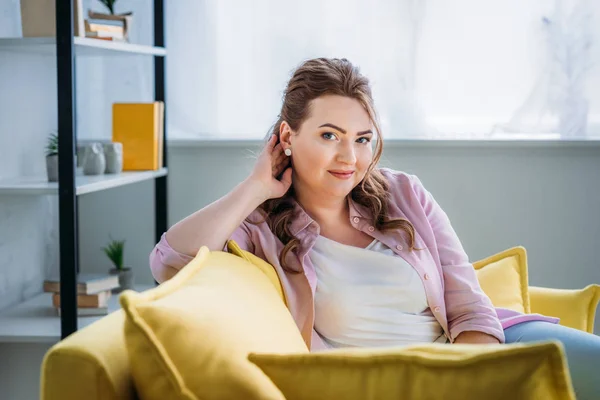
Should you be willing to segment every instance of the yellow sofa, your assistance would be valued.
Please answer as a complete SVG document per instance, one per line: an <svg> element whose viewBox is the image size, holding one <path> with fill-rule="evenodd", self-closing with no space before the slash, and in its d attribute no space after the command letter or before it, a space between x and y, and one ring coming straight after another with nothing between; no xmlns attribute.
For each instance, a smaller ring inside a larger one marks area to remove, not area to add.
<svg viewBox="0 0 600 400"><path fill-rule="evenodd" d="M269 318L281 321L282 329L277 332L279 336L286 331L285 348L299 348L303 345L298 343L299 334L290 331L291 316L281 314L281 309L285 309L285 299L275 272L268 264L248 253L241 251L234 242L229 242L229 251L235 255L219 252L212 252L213 260L224 265L217 268L201 270L201 265L188 265L172 280L141 294L129 293L121 300L127 311L120 310L75 333L52 347L46 354L41 367L41 398L45 400L98 399L135 399L138 395L135 386L128 352L140 342L126 341L125 332L131 333L132 326L142 326L138 320L149 317L142 315L149 310L138 307L145 302L162 301L168 307L178 307L161 299L185 287L191 279L196 279L193 283L210 289L203 292L203 304L209 303L214 298L215 303L223 303L222 295L232 286L232 274L247 273L230 296L248 299L246 309L239 307L239 319L245 321L249 319L248 307L266 302L282 303L269 312ZM559 317L565 325L591 332L593 328L595 311L600 295L600 286L592 285L580 290L551 289L528 286L525 250L518 246L474 263L480 282L496 306L504 307ZM267 338L265 343L273 342L273 352L277 354L282 338ZM207 258L207 251L200 251L194 262L199 263ZM202 398L181 392L176 398ZM250 368L240 364L225 368ZM148 367L137 365L138 371ZM151 336L153 331L149 330L144 333ZM186 377L179 376L177 384ZM281 398L275 395L262 398ZM297 354L307 353L305 348ZM198 289L197 285L187 289ZM219 332L225 336L229 332Z"/></svg>

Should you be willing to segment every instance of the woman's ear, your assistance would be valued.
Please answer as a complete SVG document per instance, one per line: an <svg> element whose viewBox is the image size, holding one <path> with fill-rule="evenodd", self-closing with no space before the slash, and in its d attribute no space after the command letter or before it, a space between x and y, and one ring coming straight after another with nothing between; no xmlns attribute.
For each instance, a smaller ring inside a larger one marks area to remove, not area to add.
<svg viewBox="0 0 600 400"><path fill-rule="evenodd" d="M291 142L292 130L288 123L286 121L282 121L280 125L279 134L279 141L284 149L291 147Z"/></svg>

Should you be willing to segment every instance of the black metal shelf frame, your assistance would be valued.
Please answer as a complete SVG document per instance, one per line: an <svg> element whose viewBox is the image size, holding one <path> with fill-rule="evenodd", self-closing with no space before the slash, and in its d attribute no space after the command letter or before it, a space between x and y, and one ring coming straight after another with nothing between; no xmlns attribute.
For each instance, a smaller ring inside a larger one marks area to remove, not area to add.
<svg viewBox="0 0 600 400"><path fill-rule="evenodd" d="M61 340L78 330L76 281L79 270L79 252L78 203L75 176L76 169L75 160L77 138L76 113L76 104L73 23L73 0L56 1L56 47L58 118L59 154L59 178L58 187L59 209L59 234L61 313ZM155 177L155 233L156 243L167 228L167 176ZM165 89L165 56L154 56L154 100L165 102L165 117L163 121L163 166L167 168L166 112ZM164 47L165 42L164 21L164 0L154 0L154 46Z"/></svg>

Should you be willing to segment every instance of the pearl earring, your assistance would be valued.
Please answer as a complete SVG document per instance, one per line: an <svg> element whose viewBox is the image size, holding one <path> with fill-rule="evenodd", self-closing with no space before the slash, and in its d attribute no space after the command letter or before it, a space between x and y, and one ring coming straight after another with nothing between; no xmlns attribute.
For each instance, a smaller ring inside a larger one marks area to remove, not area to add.
<svg viewBox="0 0 600 400"><path fill-rule="evenodd" d="M284 154L289 157L290 155L291 157L291 153L292 153L290 148L286 148L284 151Z"/></svg>

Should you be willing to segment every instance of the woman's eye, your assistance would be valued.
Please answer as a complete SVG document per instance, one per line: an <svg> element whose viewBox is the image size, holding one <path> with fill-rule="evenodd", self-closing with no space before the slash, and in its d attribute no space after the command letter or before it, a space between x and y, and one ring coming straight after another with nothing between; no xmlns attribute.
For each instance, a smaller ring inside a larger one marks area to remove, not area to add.
<svg viewBox="0 0 600 400"><path fill-rule="evenodd" d="M335 138L335 135L333 133L329 132L325 132L322 136L324 139L331 140L331 138Z"/></svg>
<svg viewBox="0 0 600 400"><path fill-rule="evenodd" d="M370 142L370 139L365 137L362 137L357 140L358 141L360 142L358 143L364 144Z"/></svg>

